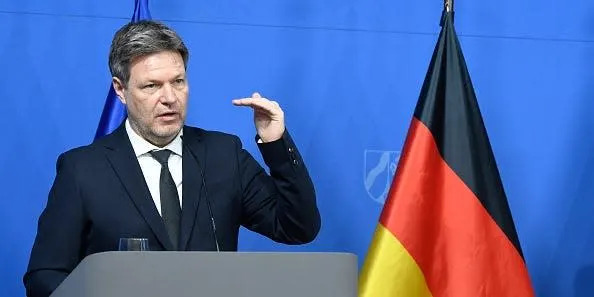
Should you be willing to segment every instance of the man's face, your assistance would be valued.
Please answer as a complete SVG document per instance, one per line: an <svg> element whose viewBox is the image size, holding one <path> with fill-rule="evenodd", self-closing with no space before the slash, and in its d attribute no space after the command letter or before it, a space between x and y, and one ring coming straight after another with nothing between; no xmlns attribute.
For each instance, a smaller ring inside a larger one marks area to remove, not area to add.
<svg viewBox="0 0 594 297"><path fill-rule="evenodd" d="M183 59L178 52L170 51L164 51L137 58L131 61L130 70L130 78L125 89L119 78L114 78L114 87L122 102L126 105L131 126L135 131L148 141L159 146L166 145L176 136L185 122L188 93L188 87Z"/></svg>

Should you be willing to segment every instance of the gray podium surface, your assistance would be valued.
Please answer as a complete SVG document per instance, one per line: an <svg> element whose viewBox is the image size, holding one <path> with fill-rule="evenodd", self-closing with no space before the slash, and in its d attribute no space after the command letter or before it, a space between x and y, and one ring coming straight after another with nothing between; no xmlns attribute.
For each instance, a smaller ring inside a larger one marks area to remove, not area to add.
<svg viewBox="0 0 594 297"><path fill-rule="evenodd" d="M214 252L106 252L92 255L84 259L50 297L122 297L151 297L155 296L172 297L206 296L215 297L270 297L274 296L293 297L311 296L316 297L357 297L357 259L355 255L343 253L266 253Z"/></svg>

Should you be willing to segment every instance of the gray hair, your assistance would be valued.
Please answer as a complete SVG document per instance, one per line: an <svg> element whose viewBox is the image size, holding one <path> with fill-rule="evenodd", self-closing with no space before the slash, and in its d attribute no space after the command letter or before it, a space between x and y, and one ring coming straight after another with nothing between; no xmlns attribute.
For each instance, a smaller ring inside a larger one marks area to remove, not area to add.
<svg viewBox="0 0 594 297"><path fill-rule="evenodd" d="M156 21L146 20L128 24L119 29L114 36L110 49L109 58L109 66L112 76L120 79L125 87L130 79L130 64L133 59L155 53L165 51L174 51L179 52L182 57L184 64L186 68L189 55L188 50L183 42L176 32L165 25Z"/></svg>

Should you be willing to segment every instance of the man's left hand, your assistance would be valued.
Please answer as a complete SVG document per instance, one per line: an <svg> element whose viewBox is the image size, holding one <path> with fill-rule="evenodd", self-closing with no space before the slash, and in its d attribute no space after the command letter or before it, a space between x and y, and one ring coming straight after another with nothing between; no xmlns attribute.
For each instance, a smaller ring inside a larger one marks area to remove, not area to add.
<svg viewBox="0 0 594 297"><path fill-rule="evenodd" d="M285 130L284 113L277 102L264 98L257 92L252 94L252 98L246 98L236 99L232 101L235 106L248 106L252 108L254 112L254 122L258 135L263 143L275 141L281 138Z"/></svg>

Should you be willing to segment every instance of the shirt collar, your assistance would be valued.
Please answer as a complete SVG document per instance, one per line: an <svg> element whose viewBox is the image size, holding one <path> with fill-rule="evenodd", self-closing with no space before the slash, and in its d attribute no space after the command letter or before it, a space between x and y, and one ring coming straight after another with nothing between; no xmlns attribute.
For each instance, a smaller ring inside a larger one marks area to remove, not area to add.
<svg viewBox="0 0 594 297"><path fill-rule="evenodd" d="M168 144L162 148L154 145L149 142L143 138L132 129L128 119L126 119L125 126L126 131L131 142L133 149L137 158L154 150L159 150L168 149L177 155L182 156L182 141L181 137L183 134L183 127L179 132L173 140Z"/></svg>

